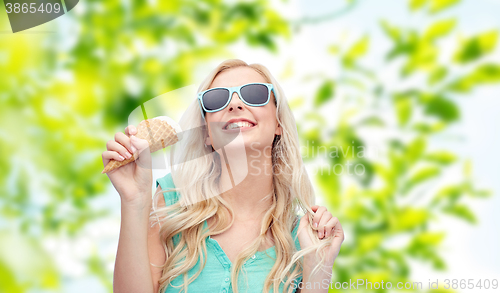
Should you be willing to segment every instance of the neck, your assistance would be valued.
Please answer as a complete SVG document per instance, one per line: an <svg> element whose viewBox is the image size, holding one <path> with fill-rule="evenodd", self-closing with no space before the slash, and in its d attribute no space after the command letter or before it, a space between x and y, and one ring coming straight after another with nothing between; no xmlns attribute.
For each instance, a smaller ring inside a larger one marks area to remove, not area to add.
<svg viewBox="0 0 500 293"><path fill-rule="evenodd" d="M235 221L255 220L261 218L263 214L267 211L272 203L272 197L274 194L271 156L264 151L246 150L245 156L239 155L242 154L233 148L221 149L220 155L222 171L221 182L222 197L230 204L234 211L235 217Z"/></svg>

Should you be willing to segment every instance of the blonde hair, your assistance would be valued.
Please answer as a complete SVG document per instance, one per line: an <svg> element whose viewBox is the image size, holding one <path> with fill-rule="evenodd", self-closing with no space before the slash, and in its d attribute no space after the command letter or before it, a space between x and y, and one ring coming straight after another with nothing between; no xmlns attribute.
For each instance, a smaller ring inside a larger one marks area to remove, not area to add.
<svg viewBox="0 0 500 293"><path fill-rule="evenodd" d="M162 267L163 271L158 292L160 293L177 277L183 275L183 290L187 291L188 285L201 273L206 263L206 240L208 236L220 234L230 228L234 221L233 211L228 203L221 197L218 185L222 169L220 157L211 147L204 144L207 129L203 127L206 123L201 114L197 99L188 108L179 123L183 130L190 129L189 133L172 148L170 162L172 178L177 188L155 192L153 203L165 192L178 192L182 195L177 203L169 206L158 208L155 203L150 217L152 221L159 219L161 240L167 257ZM304 255L315 252L320 261L312 273L318 272L326 260L324 249L331 245L332 237L320 241L317 237L317 232L312 230L312 219L314 213L311 209L315 199L313 188L304 166L300 152L298 136L294 117L281 87L265 66L258 64L248 64L238 59L230 59L219 64L200 85L198 92L208 89L217 75L222 71L241 66L252 68L263 76L267 82L273 84L277 103L276 118L282 129L281 135L276 135L272 147L273 182L274 194L270 208L264 215L260 231L260 236L238 254L237 259L231 269L231 280L234 292L238 293L238 277L244 263L266 243L266 232L270 229L274 239L276 255L276 261L264 283L265 293L272 286L274 292L278 292L282 282L286 291L291 292L298 284L292 285L292 281L302 273ZM299 209L308 213L310 226L306 229L314 244L311 247L297 251L291 232L298 224L297 215ZM216 224L213 230L203 229L203 222L213 216ZM189 279L187 272L200 260L200 270ZM174 248L173 236L181 232L179 244ZM195 200L203 194L204 200Z"/></svg>

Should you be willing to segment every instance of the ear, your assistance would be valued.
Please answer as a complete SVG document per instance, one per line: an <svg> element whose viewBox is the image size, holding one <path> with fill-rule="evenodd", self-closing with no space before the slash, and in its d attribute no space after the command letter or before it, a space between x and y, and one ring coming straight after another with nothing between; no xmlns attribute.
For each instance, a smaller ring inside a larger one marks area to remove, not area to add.
<svg viewBox="0 0 500 293"><path fill-rule="evenodd" d="M282 133L282 129L281 125L278 124L276 128L275 134L277 135L281 135Z"/></svg>
<svg viewBox="0 0 500 293"><path fill-rule="evenodd" d="M208 135L205 139L204 143L206 143L204 144L208 146L211 145L210 137Z"/></svg>

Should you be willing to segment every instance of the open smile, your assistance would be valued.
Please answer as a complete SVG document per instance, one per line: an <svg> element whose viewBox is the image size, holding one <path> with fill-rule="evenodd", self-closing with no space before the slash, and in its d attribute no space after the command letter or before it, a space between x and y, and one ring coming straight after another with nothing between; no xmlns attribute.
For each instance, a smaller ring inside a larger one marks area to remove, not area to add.
<svg viewBox="0 0 500 293"><path fill-rule="evenodd" d="M253 123L246 120L245 120L243 121L228 122L222 129L225 132L231 132L246 131L251 129L255 127L257 125Z"/></svg>

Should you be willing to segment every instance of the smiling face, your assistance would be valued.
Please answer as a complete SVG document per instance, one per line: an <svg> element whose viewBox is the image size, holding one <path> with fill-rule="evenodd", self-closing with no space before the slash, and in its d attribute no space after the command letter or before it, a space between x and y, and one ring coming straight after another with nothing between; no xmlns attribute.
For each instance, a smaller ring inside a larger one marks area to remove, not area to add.
<svg viewBox="0 0 500 293"><path fill-rule="evenodd" d="M275 95L271 92L271 97L269 103L264 106L253 107L246 104L242 101L235 91L230 102L222 111L204 113L209 130L209 136L205 139L205 144L210 144L217 148L218 143L213 141L214 137L230 137L234 138L235 134L241 131L245 144L245 148L260 149L271 146L275 136L281 134L281 128L278 124L276 117ZM250 67L237 67L221 71L213 81L210 88L221 87L233 87L255 82L264 83L268 83L262 75ZM236 120L237 125L242 126L240 129L234 129L235 125L227 122L234 122L231 120ZM224 129L226 125L230 129Z"/></svg>

